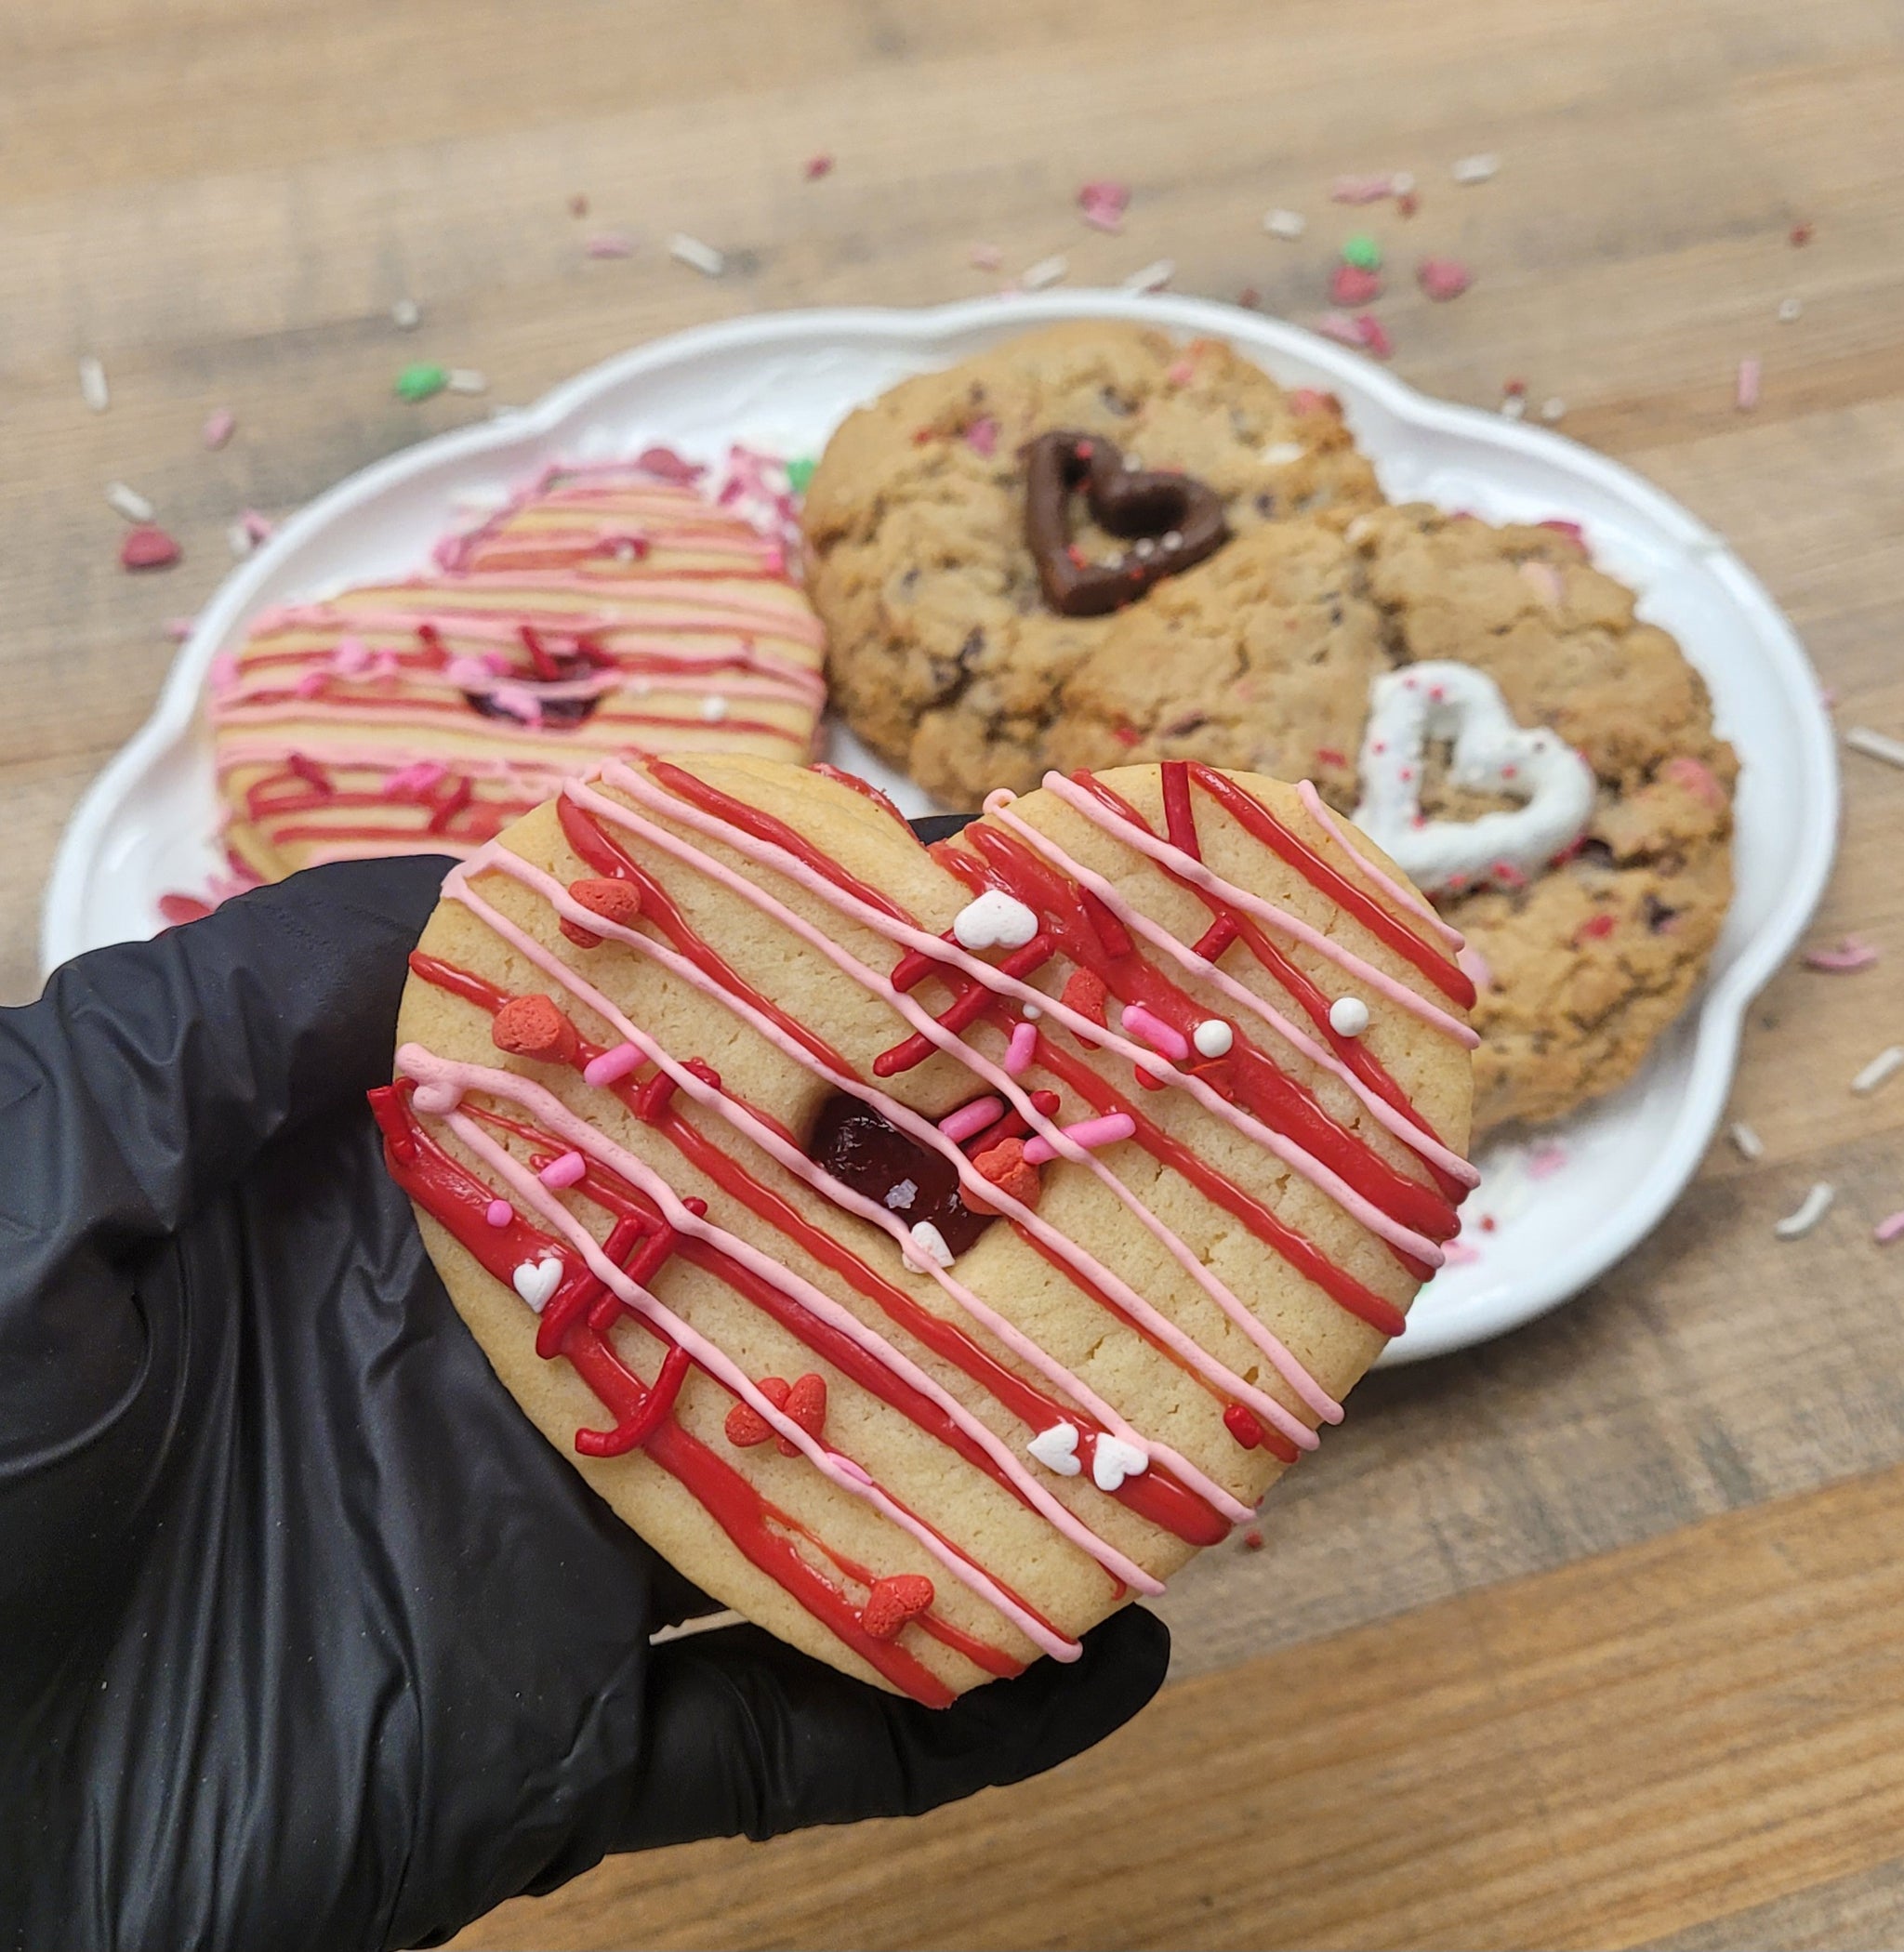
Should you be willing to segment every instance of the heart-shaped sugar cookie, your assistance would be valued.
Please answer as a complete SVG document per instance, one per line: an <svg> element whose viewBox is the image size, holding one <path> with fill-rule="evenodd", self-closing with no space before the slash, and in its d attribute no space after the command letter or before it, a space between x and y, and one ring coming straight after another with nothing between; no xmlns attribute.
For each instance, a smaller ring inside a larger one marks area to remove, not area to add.
<svg viewBox="0 0 1904 1952"><path fill-rule="evenodd" d="M414 851L467 854L554 791L562 780L621 750L733 750L799 761L808 758L823 696L820 628L786 573L784 544L688 484L636 464L553 468L490 521L440 547L434 573L268 612L255 619L242 650L214 666L210 712L229 851L248 873L269 880L324 860Z"/></svg>
<svg viewBox="0 0 1904 1952"><path fill-rule="evenodd" d="M1386 863L1277 783L1180 764L1048 779L929 851L885 808L837 778L750 758L607 764L458 865L411 962L394 1084L373 1094L390 1160L458 1308L522 1406L620 1514L708 1593L844 1670L935 1704L1044 1655L1071 1659L1089 1626L1249 1519L1273 1479L1315 1444L1436 1262L1466 1188L1471 988ZM560 1264L538 1314L520 1271ZM1359 1035L1331 1027L1344 996L1367 1005ZM613 916L602 881L631 890Z"/></svg>

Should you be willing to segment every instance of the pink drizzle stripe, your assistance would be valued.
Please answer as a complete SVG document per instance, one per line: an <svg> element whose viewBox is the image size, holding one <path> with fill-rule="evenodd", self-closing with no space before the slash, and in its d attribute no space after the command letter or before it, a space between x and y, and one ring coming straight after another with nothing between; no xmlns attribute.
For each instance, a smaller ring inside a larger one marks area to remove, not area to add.
<svg viewBox="0 0 1904 1952"><path fill-rule="evenodd" d="M1480 1040L1477 1033L1389 974L1345 949L1299 917L1221 877L1194 857L1120 819L1059 772L1049 772L1041 784L1100 830L1166 865L1183 878L1261 920L1376 989L1402 1008L1466 1048L1474 1048ZM984 810L989 813L1015 799L1014 795L996 793L986 798ZM1439 1265L1439 1250L1434 1250L1430 1264Z"/></svg>
<svg viewBox="0 0 1904 1952"><path fill-rule="evenodd" d="M1306 811L1369 881L1412 917L1428 924L1450 948L1457 952L1465 947L1465 938L1410 889L1388 874L1354 845L1332 816L1312 783L1306 779L1297 782L1296 790Z"/></svg>
<svg viewBox="0 0 1904 1952"><path fill-rule="evenodd" d="M959 1582L985 1601L1045 1653L1064 1662L1079 1657L1079 1643L1057 1633L1000 1589L991 1577L859 1471L843 1470L836 1457L767 1400L732 1359L633 1281L606 1256L582 1224L533 1175L466 1114L452 1112L445 1121L459 1139L515 1188L519 1198L568 1237L597 1278L687 1351L690 1356L762 1416L781 1438L793 1443L826 1477L906 1531ZM480 1089L526 1107L628 1179L655 1199L678 1232L706 1240L762 1274L786 1274L742 1241L697 1219L661 1180L546 1092L511 1074L438 1060L418 1047L405 1046L398 1058L407 1074L420 1081Z"/></svg>

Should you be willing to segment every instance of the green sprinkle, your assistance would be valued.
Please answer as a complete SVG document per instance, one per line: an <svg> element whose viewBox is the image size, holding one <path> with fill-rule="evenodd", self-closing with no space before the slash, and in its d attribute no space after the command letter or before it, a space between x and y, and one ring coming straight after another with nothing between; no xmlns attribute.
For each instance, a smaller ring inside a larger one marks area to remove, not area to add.
<svg viewBox="0 0 1904 1952"><path fill-rule="evenodd" d="M1343 244L1342 253L1342 260L1350 266L1371 272L1381 267L1382 252L1375 239L1365 232L1351 235Z"/></svg>
<svg viewBox="0 0 1904 1952"><path fill-rule="evenodd" d="M401 371L395 383L395 392L403 400L414 402L422 402L443 390L448 386L449 375L445 368L438 364L420 363L408 365Z"/></svg>
<svg viewBox="0 0 1904 1952"><path fill-rule="evenodd" d="M816 462L809 456L787 461L787 471L789 489L794 494L804 495L815 471Z"/></svg>

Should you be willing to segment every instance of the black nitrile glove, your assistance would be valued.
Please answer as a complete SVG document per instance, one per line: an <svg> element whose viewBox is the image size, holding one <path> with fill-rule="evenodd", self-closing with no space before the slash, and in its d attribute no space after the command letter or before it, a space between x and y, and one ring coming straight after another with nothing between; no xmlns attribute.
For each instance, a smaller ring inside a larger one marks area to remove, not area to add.
<svg viewBox="0 0 1904 1952"><path fill-rule="evenodd" d="M313 869L152 942L93 953L58 972L40 1001L0 1017L0 1945L54 1948L392 1948L440 1939L512 1893L548 1891L613 1851L914 1811L1040 1771L1103 1737L1151 1697L1167 1662L1163 1627L1131 1608L1098 1628L1073 1667L1046 1662L936 1713L860 1684L746 1627L650 1647L652 1629L710 1606L615 1520L513 1405L454 1312L382 1158L363 1093L387 1077L405 956L435 903L444 862L416 859Z"/></svg>

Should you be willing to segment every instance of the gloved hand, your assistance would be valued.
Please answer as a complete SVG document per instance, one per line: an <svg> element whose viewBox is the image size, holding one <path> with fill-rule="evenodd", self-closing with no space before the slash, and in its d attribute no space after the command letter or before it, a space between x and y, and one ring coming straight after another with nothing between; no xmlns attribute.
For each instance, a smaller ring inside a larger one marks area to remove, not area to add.
<svg viewBox="0 0 1904 1952"><path fill-rule="evenodd" d="M438 1941L509 1894L549 1890L613 1851L919 1810L1050 1767L1121 1724L1159 1685L1169 1643L1157 1620L1130 1608L1096 1629L1075 1666L1043 1663L935 1713L859 1684L745 1627L650 1647L651 1629L711 1606L622 1526L520 1413L457 1319L384 1165L363 1093L387 1077L405 956L435 902L444 862L415 859L314 869L150 943L99 951L60 970L38 1003L0 1015L0 1943L38 1947L390 1947Z"/></svg>

